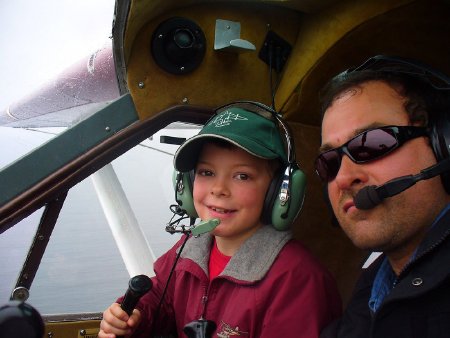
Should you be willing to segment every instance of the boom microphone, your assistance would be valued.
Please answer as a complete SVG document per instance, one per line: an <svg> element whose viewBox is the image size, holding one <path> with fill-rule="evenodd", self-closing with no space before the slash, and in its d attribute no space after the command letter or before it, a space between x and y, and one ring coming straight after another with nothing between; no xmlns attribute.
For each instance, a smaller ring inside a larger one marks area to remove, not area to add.
<svg viewBox="0 0 450 338"><path fill-rule="evenodd" d="M394 196L409 188L419 181L429 179L450 170L450 158L449 158L423 170L419 174L413 175L407 175L393 179L382 185L378 186L373 185L364 187L358 192L354 198L354 203L357 208L363 210L371 209L378 205L386 198Z"/></svg>
<svg viewBox="0 0 450 338"><path fill-rule="evenodd" d="M220 219L214 218L209 220L203 221L197 224L191 231L192 235L197 236L201 234L209 232L216 228L220 223Z"/></svg>
<svg viewBox="0 0 450 338"><path fill-rule="evenodd" d="M177 233L191 234L197 236L211 231L215 229L220 223L220 219L216 218L202 221L195 225L188 226L182 225L174 225L173 223L166 225L166 231L172 234ZM192 222L196 219L192 219Z"/></svg>

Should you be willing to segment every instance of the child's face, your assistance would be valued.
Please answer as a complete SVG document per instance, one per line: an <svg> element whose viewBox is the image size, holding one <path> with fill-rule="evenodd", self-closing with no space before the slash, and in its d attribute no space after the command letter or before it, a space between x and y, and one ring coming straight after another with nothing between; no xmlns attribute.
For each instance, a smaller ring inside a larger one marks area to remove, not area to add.
<svg viewBox="0 0 450 338"><path fill-rule="evenodd" d="M255 232L262 224L260 220L266 192L273 175L269 166L269 161L256 157L237 147L225 148L212 144L205 144L199 158L196 169L193 191L194 204L200 218L204 220L219 218L222 223L213 231L213 235L230 239L241 243Z"/></svg>

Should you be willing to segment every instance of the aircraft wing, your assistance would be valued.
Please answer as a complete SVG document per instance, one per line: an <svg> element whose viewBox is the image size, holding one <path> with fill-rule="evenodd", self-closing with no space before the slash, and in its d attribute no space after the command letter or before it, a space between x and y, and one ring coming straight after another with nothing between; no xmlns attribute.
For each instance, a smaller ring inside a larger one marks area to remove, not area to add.
<svg viewBox="0 0 450 338"><path fill-rule="evenodd" d="M74 64L37 90L25 96L18 101L11 104L0 112L0 126L29 128L34 127L66 127L86 118L105 106L113 100L119 97L119 91L115 71L111 45L102 48Z"/></svg>

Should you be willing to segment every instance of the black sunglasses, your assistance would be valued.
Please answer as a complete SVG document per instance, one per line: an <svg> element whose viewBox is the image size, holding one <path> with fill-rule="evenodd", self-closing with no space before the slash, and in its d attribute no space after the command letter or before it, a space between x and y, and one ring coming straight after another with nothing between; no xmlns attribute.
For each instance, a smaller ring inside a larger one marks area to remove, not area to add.
<svg viewBox="0 0 450 338"><path fill-rule="evenodd" d="M328 182L333 180L339 171L343 154L347 155L352 161L359 164L369 162L384 156L403 145L407 141L419 137L428 135L428 131L426 127L407 126L385 126L364 131L357 135L341 146L333 149L328 150L322 153L316 158L315 165L316 171L318 175L323 182Z"/></svg>

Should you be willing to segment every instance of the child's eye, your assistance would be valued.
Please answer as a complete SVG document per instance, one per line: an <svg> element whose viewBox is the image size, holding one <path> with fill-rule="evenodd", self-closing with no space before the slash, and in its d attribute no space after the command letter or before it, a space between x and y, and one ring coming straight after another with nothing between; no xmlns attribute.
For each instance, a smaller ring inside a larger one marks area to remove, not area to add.
<svg viewBox="0 0 450 338"><path fill-rule="evenodd" d="M209 170L205 169L201 169L197 170L196 174L200 176L213 176L213 172Z"/></svg>
<svg viewBox="0 0 450 338"><path fill-rule="evenodd" d="M249 179L249 175L244 173L238 173L240 174L236 174L235 177L236 179L241 180L247 180Z"/></svg>

